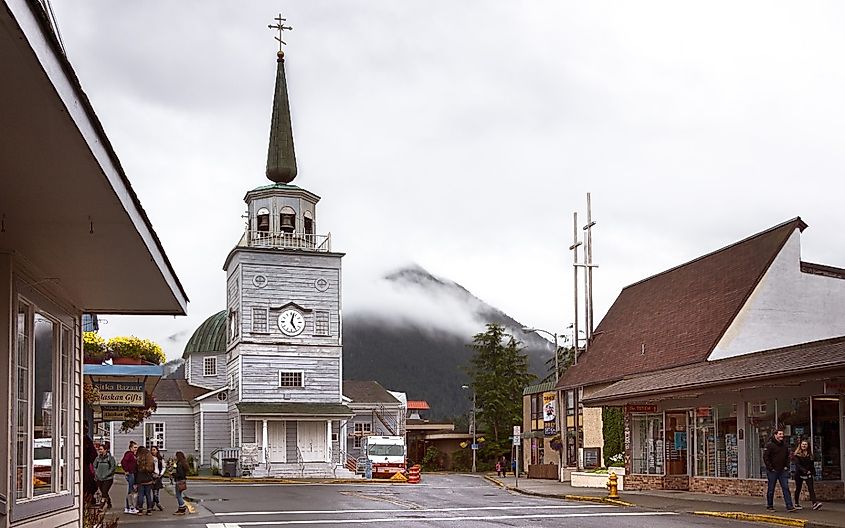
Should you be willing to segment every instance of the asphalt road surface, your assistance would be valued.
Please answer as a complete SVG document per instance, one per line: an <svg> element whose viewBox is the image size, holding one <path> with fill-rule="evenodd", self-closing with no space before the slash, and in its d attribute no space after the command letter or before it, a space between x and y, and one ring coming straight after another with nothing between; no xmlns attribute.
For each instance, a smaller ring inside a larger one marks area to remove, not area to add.
<svg viewBox="0 0 845 528"><path fill-rule="evenodd" d="M169 527L200 526L204 528L228 528L304 526L325 527L339 526L398 525L409 527L478 528L485 527L551 527L606 528L610 526L656 528L697 527L749 527L747 523L665 512L527 496L501 489L480 477L465 475L425 475L422 483L417 485L365 484L244 484L191 481L189 491L197 506L197 513L185 517L161 516L131 519L129 523L162 528Z"/></svg>

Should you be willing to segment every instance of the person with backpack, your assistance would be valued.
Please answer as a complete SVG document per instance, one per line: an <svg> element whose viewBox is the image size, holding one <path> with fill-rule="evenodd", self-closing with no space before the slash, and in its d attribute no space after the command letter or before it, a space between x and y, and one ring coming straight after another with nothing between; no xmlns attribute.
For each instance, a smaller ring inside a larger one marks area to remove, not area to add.
<svg viewBox="0 0 845 528"><path fill-rule="evenodd" d="M93 462L94 470L94 474L98 490L100 491L106 509L112 508L112 502L109 495L109 491L112 485L117 464L114 458L108 450L106 444L101 444L97 447L98 455Z"/></svg>
<svg viewBox="0 0 845 528"><path fill-rule="evenodd" d="M125 508L124 513L131 514L137 513L136 504L136 495L135 474L137 467L136 453L138 449L138 444L134 441L130 441L128 449L123 456L120 464L124 472L128 487L125 503Z"/></svg>
<svg viewBox="0 0 845 528"><path fill-rule="evenodd" d="M800 495L802 488L802 484L806 483L813 510L821 509L822 503L817 501L814 486L814 476L815 472L814 457L807 440L802 440L794 452L793 457L795 464L795 469L794 478L795 482L794 505L796 509L803 509L800 504Z"/></svg>

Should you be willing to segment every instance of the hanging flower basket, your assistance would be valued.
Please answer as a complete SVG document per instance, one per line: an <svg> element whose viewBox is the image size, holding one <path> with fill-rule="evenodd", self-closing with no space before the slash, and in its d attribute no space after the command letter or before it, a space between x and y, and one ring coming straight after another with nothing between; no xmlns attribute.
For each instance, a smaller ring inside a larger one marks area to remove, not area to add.
<svg viewBox="0 0 845 528"><path fill-rule="evenodd" d="M562 450L563 446L560 435L557 435L551 439L549 444L552 449L556 451L558 451Z"/></svg>
<svg viewBox="0 0 845 528"><path fill-rule="evenodd" d="M95 332L83 332L83 360L85 364L102 364L109 356L109 352L105 341L100 335Z"/></svg>

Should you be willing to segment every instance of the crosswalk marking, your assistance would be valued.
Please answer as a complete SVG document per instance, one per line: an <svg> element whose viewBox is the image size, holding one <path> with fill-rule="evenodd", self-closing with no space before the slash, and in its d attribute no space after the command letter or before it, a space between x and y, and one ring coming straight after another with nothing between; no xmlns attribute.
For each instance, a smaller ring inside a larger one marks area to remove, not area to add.
<svg viewBox="0 0 845 528"><path fill-rule="evenodd" d="M286 510L258 512L254 511L244 512L223 512L215 513L217 517L228 516L252 516L298 514L339 514L362 513L399 513L450 512L493 510L534 510L547 509L558 510L588 508L606 508L610 506L592 504L588 505L549 505L517 506L490 506L468 507L434 508L377 509L356 509L334 510Z"/></svg>
<svg viewBox="0 0 845 528"><path fill-rule="evenodd" d="M628 512L600 511L591 513L563 513L559 514L549 513L478 516L432 517L423 517L405 518L399 517L360 519L320 519L267 521L255 521L232 523L216 523L206 524L207 528L241 528L247 526L313 525L326 524L338 525L339 524L395 523L446 522L485 521L529 519L547 519L593 517L635 517L666 516L679 515L673 512Z"/></svg>

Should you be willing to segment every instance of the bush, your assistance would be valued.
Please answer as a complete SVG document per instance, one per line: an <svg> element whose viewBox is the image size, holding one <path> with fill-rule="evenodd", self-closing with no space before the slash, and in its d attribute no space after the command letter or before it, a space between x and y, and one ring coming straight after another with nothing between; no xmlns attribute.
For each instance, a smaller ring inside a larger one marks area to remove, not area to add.
<svg viewBox="0 0 845 528"><path fill-rule="evenodd" d="M425 452L421 466L423 470L431 471L435 471L442 468L442 454L435 446L429 446Z"/></svg>
<svg viewBox="0 0 845 528"><path fill-rule="evenodd" d="M602 431L604 440L603 453L605 465L609 466L616 462L623 460L624 454L624 416L621 408L617 407L602 407Z"/></svg>

